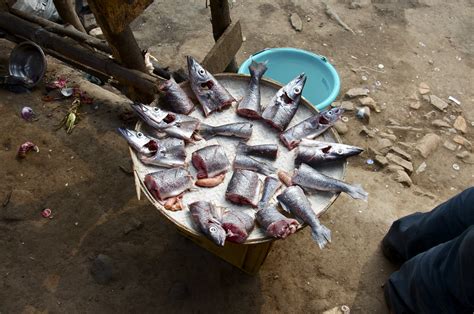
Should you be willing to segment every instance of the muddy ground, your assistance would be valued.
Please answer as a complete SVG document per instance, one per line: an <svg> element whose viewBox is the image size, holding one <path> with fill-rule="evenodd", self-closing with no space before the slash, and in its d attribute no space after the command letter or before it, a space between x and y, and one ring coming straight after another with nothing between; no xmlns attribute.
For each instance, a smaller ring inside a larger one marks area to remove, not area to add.
<svg viewBox="0 0 474 314"><path fill-rule="evenodd" d="M413 186L407 187L394 181L392 174L376 165L368 165L365 160L375 157L368 151L350 161L346 181L361 183L370 194L368 203L353 200L342 194L321 220L333 231L333 243L321 251L313 243L307 229L283 241L277 241L257 276L249 276L183 238L146 200L137 201L132 177L121 169L131 169L127 146L114 130L122 125L133 126L133 121L123 122L122 98L85 81L82 74L49 57L48 78L66 75L94 98L94 105L84 105L80 110L80 122L70 135L55 129L72 101L42 102L45 81L30 94L16 94L0 89L0 200L2 204L12 192L9 204L0 208L0 313L39 313L186 312L199 313L214 312L317 313L346 303L353 312L387 312L381 287L395 268L383 258L378 245L394 219L413 212L430 210L434 205L474 184L473 167L455 156L466 148L450 151L441 145L425 159L413 147L424 134L432 132L451 142L456 134L446 128L432 126L432 120L447 118L450 124L460 114L467 120L467 133L461 135L473 142L474 101L473 86L473 1L360 1L362 8L350 9L350 1L333 1L329 4L356 33L352 35L326 16L320 1L247 1L235 0L231 11L233 19L240 19L246 40L237 55L238 64L254 52L267 47L291 46L307 49L327 56L337 69L342 80L341 97L351 87L367 87L383 112L372 114L369 129L387 133L390 118L422 131L395 131L397 145L412 155L415 170L425 160L426 171L412 174ZM202 59L213 43L209 21L210 13L203 1L156 1L132 25L141 48L148 48L161 62L175 68L184 66L184 56L190 54ZM449 95L461 100L461 106L450 102L447 112L441 112L420 97L420 108L416 110L409 106L421 82L428 83L432 93L447 101ZM380 136L372 138L358 134L363 125L349 111L349 132L343 135L343 142L368 148L378 148ZM92 262L99 253L110 256L114 279L106 284L98 284L90 274ZM18 146L28 140L35 142L41 150L19 162L15 157ZM38 121L26 123L19 116L20 109L27 104L40 114ZM13 44L1 39L0 44L2 72ZM303 31L292 30L288 15L297 12L303 20ZM47 206L53 210L53 219L41 218L40 211ZM460 170L453 170L453 163L459 164ZM136 229L137 220L144 225Z"/></svg>

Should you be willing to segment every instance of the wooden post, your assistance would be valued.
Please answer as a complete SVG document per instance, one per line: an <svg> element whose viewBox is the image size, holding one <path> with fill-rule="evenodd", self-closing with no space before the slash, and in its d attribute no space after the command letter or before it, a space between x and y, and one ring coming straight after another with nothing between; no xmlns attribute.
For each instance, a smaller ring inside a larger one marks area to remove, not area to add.
<svg viewBox="0 0 474 314"><path fill-rule="evenodd" d="M226 30L231 23L230 12L228 0L210 0L211 16L211 20L213 31L213 36L216 42ZM238 68L237 64L234 57L227 66L225 70L227 72L237 72Z"/></svg>
<svg viewBox="0 0 474 314"><path fill-rule="evenodd" d="M53 0L55 6L60 16L64 22L70 24L76 28L79 31L86 33L86 31L75 10L74 0Z"/></svg>

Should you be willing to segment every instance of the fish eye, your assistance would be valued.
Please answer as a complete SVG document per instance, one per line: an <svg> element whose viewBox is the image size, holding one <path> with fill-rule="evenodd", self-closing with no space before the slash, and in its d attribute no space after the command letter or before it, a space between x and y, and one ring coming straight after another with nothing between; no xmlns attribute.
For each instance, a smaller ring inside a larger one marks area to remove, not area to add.
<svg viewBox="0 0 474 314"><path fill-rule="evenodd" d="M200 75L204 75L205 73L204 68L203 70L202 68L198 70L198 72Z"/></svg>
<svg viewBox="0 0 474 314"><path fill-rule="evenodd" d="M217 228L215 226L211 226L209 229L210 232L213 233L217 232Z"/></svg>
<svg viewBox="0 0 474 314"><path fill-rule="evenodd" d="M295 87L294 90L295 93L298 94L302 91L301 90L299 87Z"/></svg>
<svg viewBox="0 0 474 314"><path fill-rule="evenodd" d="M153 110L157 112L159 111L159 108L158 107L154 107Z"/></svg>
<svg viewBox="0 0 474 314"><path fill-rule="evenodd" d="M338 149L336 152L338 153L336 154L342 155L343 153L342 149Z"/></svg>
<svg viewBox="0 0 474 314"><path fill-rule="evenodd" d="M139 132L137 132L137 137L142 137L143 135L143 133Z"/></svg>

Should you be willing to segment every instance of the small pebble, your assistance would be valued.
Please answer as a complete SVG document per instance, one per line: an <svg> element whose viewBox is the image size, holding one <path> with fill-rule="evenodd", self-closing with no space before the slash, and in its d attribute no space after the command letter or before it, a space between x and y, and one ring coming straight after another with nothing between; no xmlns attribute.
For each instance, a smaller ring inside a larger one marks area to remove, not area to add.
<svg viewBox="0 0 474 314"><path fill-rule="evenodd" d="M455 162L452 166L453 169L457 171L461 170L460 169L460 166L457 164Z"/></svg>
<svg viewBox="0 0 474 314"><path fill-rule="evenodd" d="M384 69L384 65L382 64L378 64L378 68L380 69Z"/></svg>

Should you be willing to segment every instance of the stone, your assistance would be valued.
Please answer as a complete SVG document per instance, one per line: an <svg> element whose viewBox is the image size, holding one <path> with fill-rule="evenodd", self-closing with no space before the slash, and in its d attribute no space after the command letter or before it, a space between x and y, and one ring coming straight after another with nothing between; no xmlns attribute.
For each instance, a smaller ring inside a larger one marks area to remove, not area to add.
<svg viewBox="0 0 474 314"><path fill-rule="evenodd" d="M421 95L424 95L430 93L430 89L429 85L423 82L422 81L419 85L418 90Z"/></svg>
<svg viewBox="0 0 474 314"><path fill-rule="evenodd" d="M341 102L339 101L335 101L331 103L331 107L335 107L333 108L337 107L341 107Z"/></svg>
<svg viewBox="0 0 474 314"><path fill-rule="evenodd" d="M400 123L396 120L392 118L389 118L388 121L390 125L399 126L400 126Z"/></svg>
<svg viewBox="0 0 474 314"><path fill-rule="evenodd" d="M387 168L388 171L392 173L394 173L400 170L400 171L404 171L404 168L398 165L394 164L389 164Z"/></svg>
<svg viewBox="0 0 474 314"><path fill-rule="evenodd" d="M426 169L427 165L425 161L423 161L418 167L415 172L418 174L424 172Z"/></svg>
<svg viewBox="0 0 474 314"><path fill-rule="evenodd" d="M375 131L369 129L365 126L363 126L360 132L359 133L359 134L363 134L364 136L364 134L371 138L374 138L376 133L375 132Z"/></svg>
<svg viewBox="0 0 474 314"><path fill-rule="evenodd" d="M474 164L474 155L471 153L467 151L464 151L457 154L456 157L461 159L464 163L470 164Z"/></svg>
<svg viewBox="0 0 474 314"><path fill-rule="evenodd" d="M390 153L389 152L386 156L387 159L391 162L402 167L410 173L414 172L413 171L413 165L411 162L404 159L394 154Z"/></svg>
<svg viewBox="0 0 474 314"><path fill-rule="evenodd" d="M431 124L436 127L443 127L450 128L451 126L450 124L443 120L439 119L436 119L432 121Z"/></svg>
<svg viewBox="0 0 474 314"><path fill-rule="evenodd" d="M414 101L418 101L419 99L418 94L417 96L416 92L415 92L409 96L408 99Z"/></svg>
<svg viewBox="0 0 474 314"><path fill-rule="evenodd" d="M414 194L420 196L425 196L432 199L436 199L436 196L433 194L429 192L425 191L420 188L416 186L414 186L413 191Z"/></svg>
<svg viewBox="0 0 474 314"><path fill-rule="evenodd" d="M368 124L370 123L370 119L371 111L369 107L365 106L363 107L359 107L357 110L356 115L363 123Z"/></svg>
<svg viewBox="0 0 474 314"><path fill-rule="evenodd" d="M457 147L458 146L454 143L448 140L443 143L443 147L444 147L449 150L451 151L455 151Z"/></svg>
<svg viewBox="0 0 474 314"><path fill-rule="evenodd" d="M334 127L338 133L342 135L342 134L346 134L348 131L349 130L347 124L340 120L339 120L335 122Z"/></svg>
<svg viewBox="0 0 474 314"><path fill-rule="evenodd" d="M416 148L424 158L428 158L429 155L437 148L441 141L441 138L437 135L433 133L427 133L423 138L419 140L416 146Z"/></svg>
<svg viewBox="0 0 474 314"><path fill-rule="evenodd" d="M380 108L377 105L375 101L375 100L370 97L366 96L367 97L363 97L359 98L359 101L362 106L366 106L373 110L377 112L381 112Z"/></svg>
<svg viewBox="0 0 474 314"><path fill-rule="evenodd" d="M381 151L388 150L393 144L389 139L383 138L378 138L377 141L376 145L375 145L377 150Z"/></svg>
<svg viewBox="0 0 474 314"><path fill-rule="evenodd" d="M0 208L0 219L11 221L19 221L34 218L35 211L38 209L34 207L35 205L35 199L33 195L30 191L18 189L13 189L10 194L8 202L4 208ZM4 198L0 201L4 202ZM8 199L8 194L6 196Z"/></svg>
<svg viewBox="0 0 474 314"><path fill-rule="evenodd" d="M410 177L406 172L402 170L397 170L399 171L396 171L394 176L394 180L407 186L411 186L412 185L412 181Z"/></svg>
<svg viewBox="0 0 474 314"><path fill-rule="evenodd" d="M124 228L124 234L127 234L133 231L141 229L143 226L143 222L142 222L134 217L133 216Z"/></svg>
<svg viewBox="0 0 474 314"><path fill-rule="evenodd" d="M353 105L352 101L342 101L341 104L341 108L347 111L353 111L355 110L354 103Z"/></svg>
<svg viewBox="0 0 474 314"><path fill-rule="evenodd" d="M169 297L173 300L178 301L182 301L190 297L191 295L190 291L188 287L185 282L178 281L173 283L169 289L168 294Z"/></svg>
<svg viewBox="0 0 474 314"><path fill-rule="evenodd" d="M105 37L100 27L96 27L89 31L89 35L96 37L100 39L105 39Z"/></svg>
<svg viewBox="0 0 474 314"><path fill-rule="evenodd" d="M390 148L390 151L397 153L399 155L409 161L413 160L412 159L411 155L408 153L404 151L404 150L397 146L394 146Z"/></svg>
<svg viewBox="0 0 474 314"><path fill-rule="evenodd" d="M383 167L387 166L388 165L388 161L387 158L381 155L376 155L374 159L374 161Z"/></svg>
<svg viewBox="0 0 474 314"><path fill-rule="evenodd" d="M366 96L368 95L370 91L368 89L364 88L352 88L348 90L345 95L350 98L353 98L362 96Z"/></svg>
<svg viewBox="0 0 474 314"><path fill-rule="evenodd" d="M371 1L369 0L352 0L351 2L350 0L349 7L351 9L359 9L368 7L371 5Z"/></svg>
<svg viewBox="0 0 474 314"><path fill-rule="evenodd" d="M292 27L297 31L301 31L303 26L303 23L300 17L297 13L292 13L290 16L290 22Z"/></svg>
<svg viewBox="0 0 474 314"><path fill-rule="evenodd" d="M380 132L379 135L384 138L388 139L394 142L397 141L397 136L393 134L382 132Z"/></svg>
<svg viewBox="0 0 474 314"><path fill-rule="evenodd" d="M465 134L466 132L467 134L467 125L466 121L462 116L458 116L454 122L453 126L455 129L460 131Z"/></svg>
<svg viewBox="0 0 474 314"><path fill-rule="evenodd" d="M423 95L422 98L424 101L429 102L430 102L430 96L428 95Z"/></svg>
<svg viewBox="0 0 474 314"><path fill-rule="evenodd" d="M413 101L409 103L410 108L411 108L415 110L418 110L421 106L420 102L417 101Z"/></svg>
<svg viewBox="0 0 474 314"><path fill-rule="evenodd" d="M434 95L430 95L430 103L439 110L441 111L445 111L447 109L448 105L449 104L440 98Z"/></svg>
<svg viewBox="0 0 474 314"><path fill-rule="evenodd" d="M104 254L99 254L93 261L90 271L92 276L97 283L102 284L106 284L112 281L114 277L114 271L113 260L108 256Z"/></svg>
<svg viewBox="0 0 474 314"><path fill-rule="evenodd" d="M463 137L459 135L455 135L457 136L454 136L453 141L465 147L467 150L472 151L472 143L470 141Z"/></svg>

